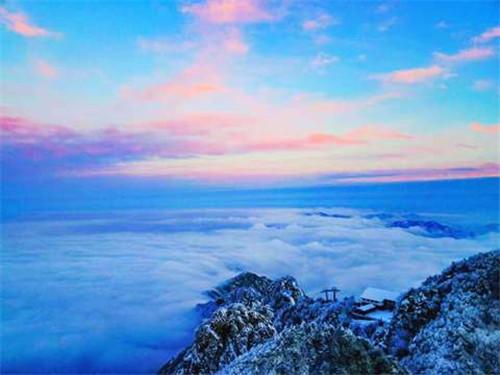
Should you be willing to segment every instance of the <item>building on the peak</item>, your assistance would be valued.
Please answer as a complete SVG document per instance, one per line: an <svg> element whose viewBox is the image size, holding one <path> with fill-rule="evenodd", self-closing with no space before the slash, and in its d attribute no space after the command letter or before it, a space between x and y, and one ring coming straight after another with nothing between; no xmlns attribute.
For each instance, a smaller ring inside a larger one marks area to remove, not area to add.
<svg viewBox="0 0 500 375"><path fill-rule="evenodd" d="M398 294L394 292L376 288L368 287L363 292L354 307L352 313L353 319L390 321L392 317L392 312L395 307Z"/></svg>

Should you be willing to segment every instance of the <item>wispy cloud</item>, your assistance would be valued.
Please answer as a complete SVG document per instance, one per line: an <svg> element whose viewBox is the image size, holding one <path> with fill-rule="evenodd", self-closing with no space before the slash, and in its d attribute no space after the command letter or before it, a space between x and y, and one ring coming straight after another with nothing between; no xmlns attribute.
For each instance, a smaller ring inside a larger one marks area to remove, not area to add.
<svg viewBox="0 0 500 375"><path fill-rule="evenodd" d="M327 67L340 61L340 58L336 56L330 55L324 53L320 53L314 57L311 61L310 64L312 68L319 70L321 70Z"/></svg>
<svg viewBox="0 0 500 375"><path fill-rule="evenodd" d="M487 124L489 125L478 123L480 122L475 122L470 125L471 130L475 132L489 134L495 134L500 133L500 124Z"/></svg>
<svg viewBox="0 0 500 375"><path fill-rule="evenodd" d="M465 179L470 178L493 177L500 176L500 164L494 163L483 163L485 164L455 167L399 169L375 170L364 172L351 176L347 174L343 176L342 174L329 176L332 181L342 181L346 183L375 182L421 181L426 181L448 179Z"/></svg>
<svg viewBox="0 0 500 375"><path fill-rule="evenodd" d="M239 29L234 28L230 28L232 29L228 30L223 39L223 45L226 51L233 54L242 55L246 54L250 50L248 45L243 38L242 34Z"/></svg>
<svg viewBox="0 0 500 375"><path fill-rule="evenodd" d="M306 19L302 24L302 29L305 31L316 31L321 30L333 25L337 25L341 22L329 14L324 12L322 12L314 18Z"/></svg>
<svg viewBox="0 0 500 375"><path fill-rule="evenodd" d="M442 20L440 21L435 24L435 28L440 29L446 29L450 27L450 26L446 21Z"/></svg>
<svg viewBox="0 0 500 375"><path fill-rule="evenodd" d="M389 129L379 125L366 125L364 126L349 132L345 136L345 138L360 141L390 140L411 140L416 138L412 136L396 130Z"/></svg>
<svg viewBox="0 0 500 375"><path fill-rule="evenodd" d="M496 26L489 29L484 32L480 35L474 38L473 41L477 43L486 43L492 40L500 37L500 26Z"/></svg>
<svg viewBox="0 0 500 375"><path fill-rule="evenodd" d="M464 49L454 54L446 54L438 52L434 53L434 56L436 60L447 63L456 63L465 62L478 61L487 59L491 58L495 56L495 52L493 48L489 47L471 47L473 48Z"/></svg>
<svg viewBox="0 0 500 375"><path fill-rule="evenodd" d="M381 32L386 32L398 23L398 18L396 17L392 17L390 18L385 20L380 23L379 24L377 28L378 31Z"/></svg>
<svg viewBox="0 0 500 375"><path fill-rule="evenodd" d="M143 88L134 88L127 86L122 87L120 93L123 98L128 99L144 101L171 101L178 102L179 100L194 99L211 95L227 91L227 87L224 85L220 71L204 61L198 60L165 82L157 84L153 84ZM242 52L243 45L234 44L229 46L235 49L240 48L238 52Z"/></svg>
<svg viewBox="0 0 500 375"><path fill-rule="evenodd" d="M384 14L388 12L393 8L393 4L389 2L385 2L376 6L375 11L376 14Z"/></svg>
<svg viewBox="0 0 500 375"><path fill-rule="evenodd" d="M166 38L153 38L139 37L137 40L137 45L140 50L145 52L160 53L168 53L181 52L186 51L197 46L194 41L186 40L178 40Z"/></svg>
<svg viewBox="0 0 500 375"><path fill-rule="evenodd" d="M49 30L36 25L31 21L27 15L21 12L12 12L8 10L4 7L0 5L0 23L4 25L7 29L13 32L23 36L32 38L37 37L60 37L62 34L55 32Z"/></svg>
<svg viewBox="0 0 500 375"><path fill-rule="evenodd" d="M373 75L371 78L387 83L405 84L406 85L416 84L437 79L437 78L444 77L448 74L445 69L437 65L433 65L428 67L427 67L398 70L392 72L380 74Z"/></svg>
<svg viewBox="0 0 500 375"><path fill-rule="evenodd" d="M479 80L475 80L472 85L471 89L478 92L482 92L491 90L495 88L495 83L493 80L487 79L481 79Z"/></svg>
<svg viewBox="0 0 500 375"><path fill-rule="evenodd" d="M59 73L59 72L56 66L42 59L39 59L35 61L34 68L36 73L42 77L48 79L53 79L57 77Z"/></svg>
<svg viewBox="0 0 500 375"><path fill-rule="evenodd" d="M201 20L206 22L218 24L225 24L248 23L273 21L275 18L268 9L265 8L263 1L257 0L206 0L202 2L186 5L181 8L182 12L194 15Z"/></svg>

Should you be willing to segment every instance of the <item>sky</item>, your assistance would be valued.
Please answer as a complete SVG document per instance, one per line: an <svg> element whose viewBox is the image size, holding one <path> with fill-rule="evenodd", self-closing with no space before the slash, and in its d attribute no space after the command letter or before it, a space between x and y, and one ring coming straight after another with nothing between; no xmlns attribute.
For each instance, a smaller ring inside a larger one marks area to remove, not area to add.
<svg viewBox="0 0 500 375"><path fill-rule="evenodd" d="M498 59L500 34L499 1L392 1L211 0L121 1L4 1L0 3L1 49L1 100L0 107L2 188L6 194L43 190L47 186L91 186L99 181L119 184L161 184L171 188L295 186L469 178L499 176L499 74Z"/></svg>

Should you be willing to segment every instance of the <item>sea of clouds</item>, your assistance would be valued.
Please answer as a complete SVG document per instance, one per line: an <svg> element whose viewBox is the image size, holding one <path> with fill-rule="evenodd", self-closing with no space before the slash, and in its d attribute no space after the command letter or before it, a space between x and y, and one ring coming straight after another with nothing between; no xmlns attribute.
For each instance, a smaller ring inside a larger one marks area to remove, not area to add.
<svg viewBox="0 0 500 375"><path fill-rule="evenodd" d="M494 231L470 239L433 238L399 228L388 228L383 220L377 217L367 218L366 212L343 209L322 209L323 213L345 215L349 217L332 217L308 214L319 210L265 209L259 210L198 210L151 212L126 212L39 217L34 219L6 223L2 229L2 372L103 372L152 373L190 341L198 319L192 307L206 299L204 292L241 271L251 271L274 278L288 274L294 275L308 294L317 298L321 289L335 285L341 289L343 295L359 294L367 285L401 292L443 269L452 261L499 246L499 233Z"/></svg>

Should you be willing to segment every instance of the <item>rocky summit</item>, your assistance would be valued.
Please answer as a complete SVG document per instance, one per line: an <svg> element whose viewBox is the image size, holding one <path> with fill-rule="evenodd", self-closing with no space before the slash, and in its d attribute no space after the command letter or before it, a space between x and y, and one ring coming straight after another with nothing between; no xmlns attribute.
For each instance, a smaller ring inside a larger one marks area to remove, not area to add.
<svg viewBox="0 0 500 375"><path fill-rule="evenodd" d="M316 300L307 296L293 277L289 276L274 280L248 272L240 274L208 293L211 301L197 307L204 319L196 331L193 343L160 369L161 374L345 374L495 374L499 368L500 328L499 272L500 266L500 250L474 256L453 264L440 274L429 278L418 288L409 290L399 297L392 320L388 322L376 321L370 322L355 320L352 313L356 303L352 297L337 301Z"/></svg>
<svg viewBox="0 0 500 375"><path fill-rule="evenodd" d="M500 250L477 255L463 261L454 263L441 274L428 278L419 288L410 290L402 296L390 325L386 339L387 351L400 359L401 364L415 374L493 374L499 372L500 334L500 303L499 294Z"/></svg>

